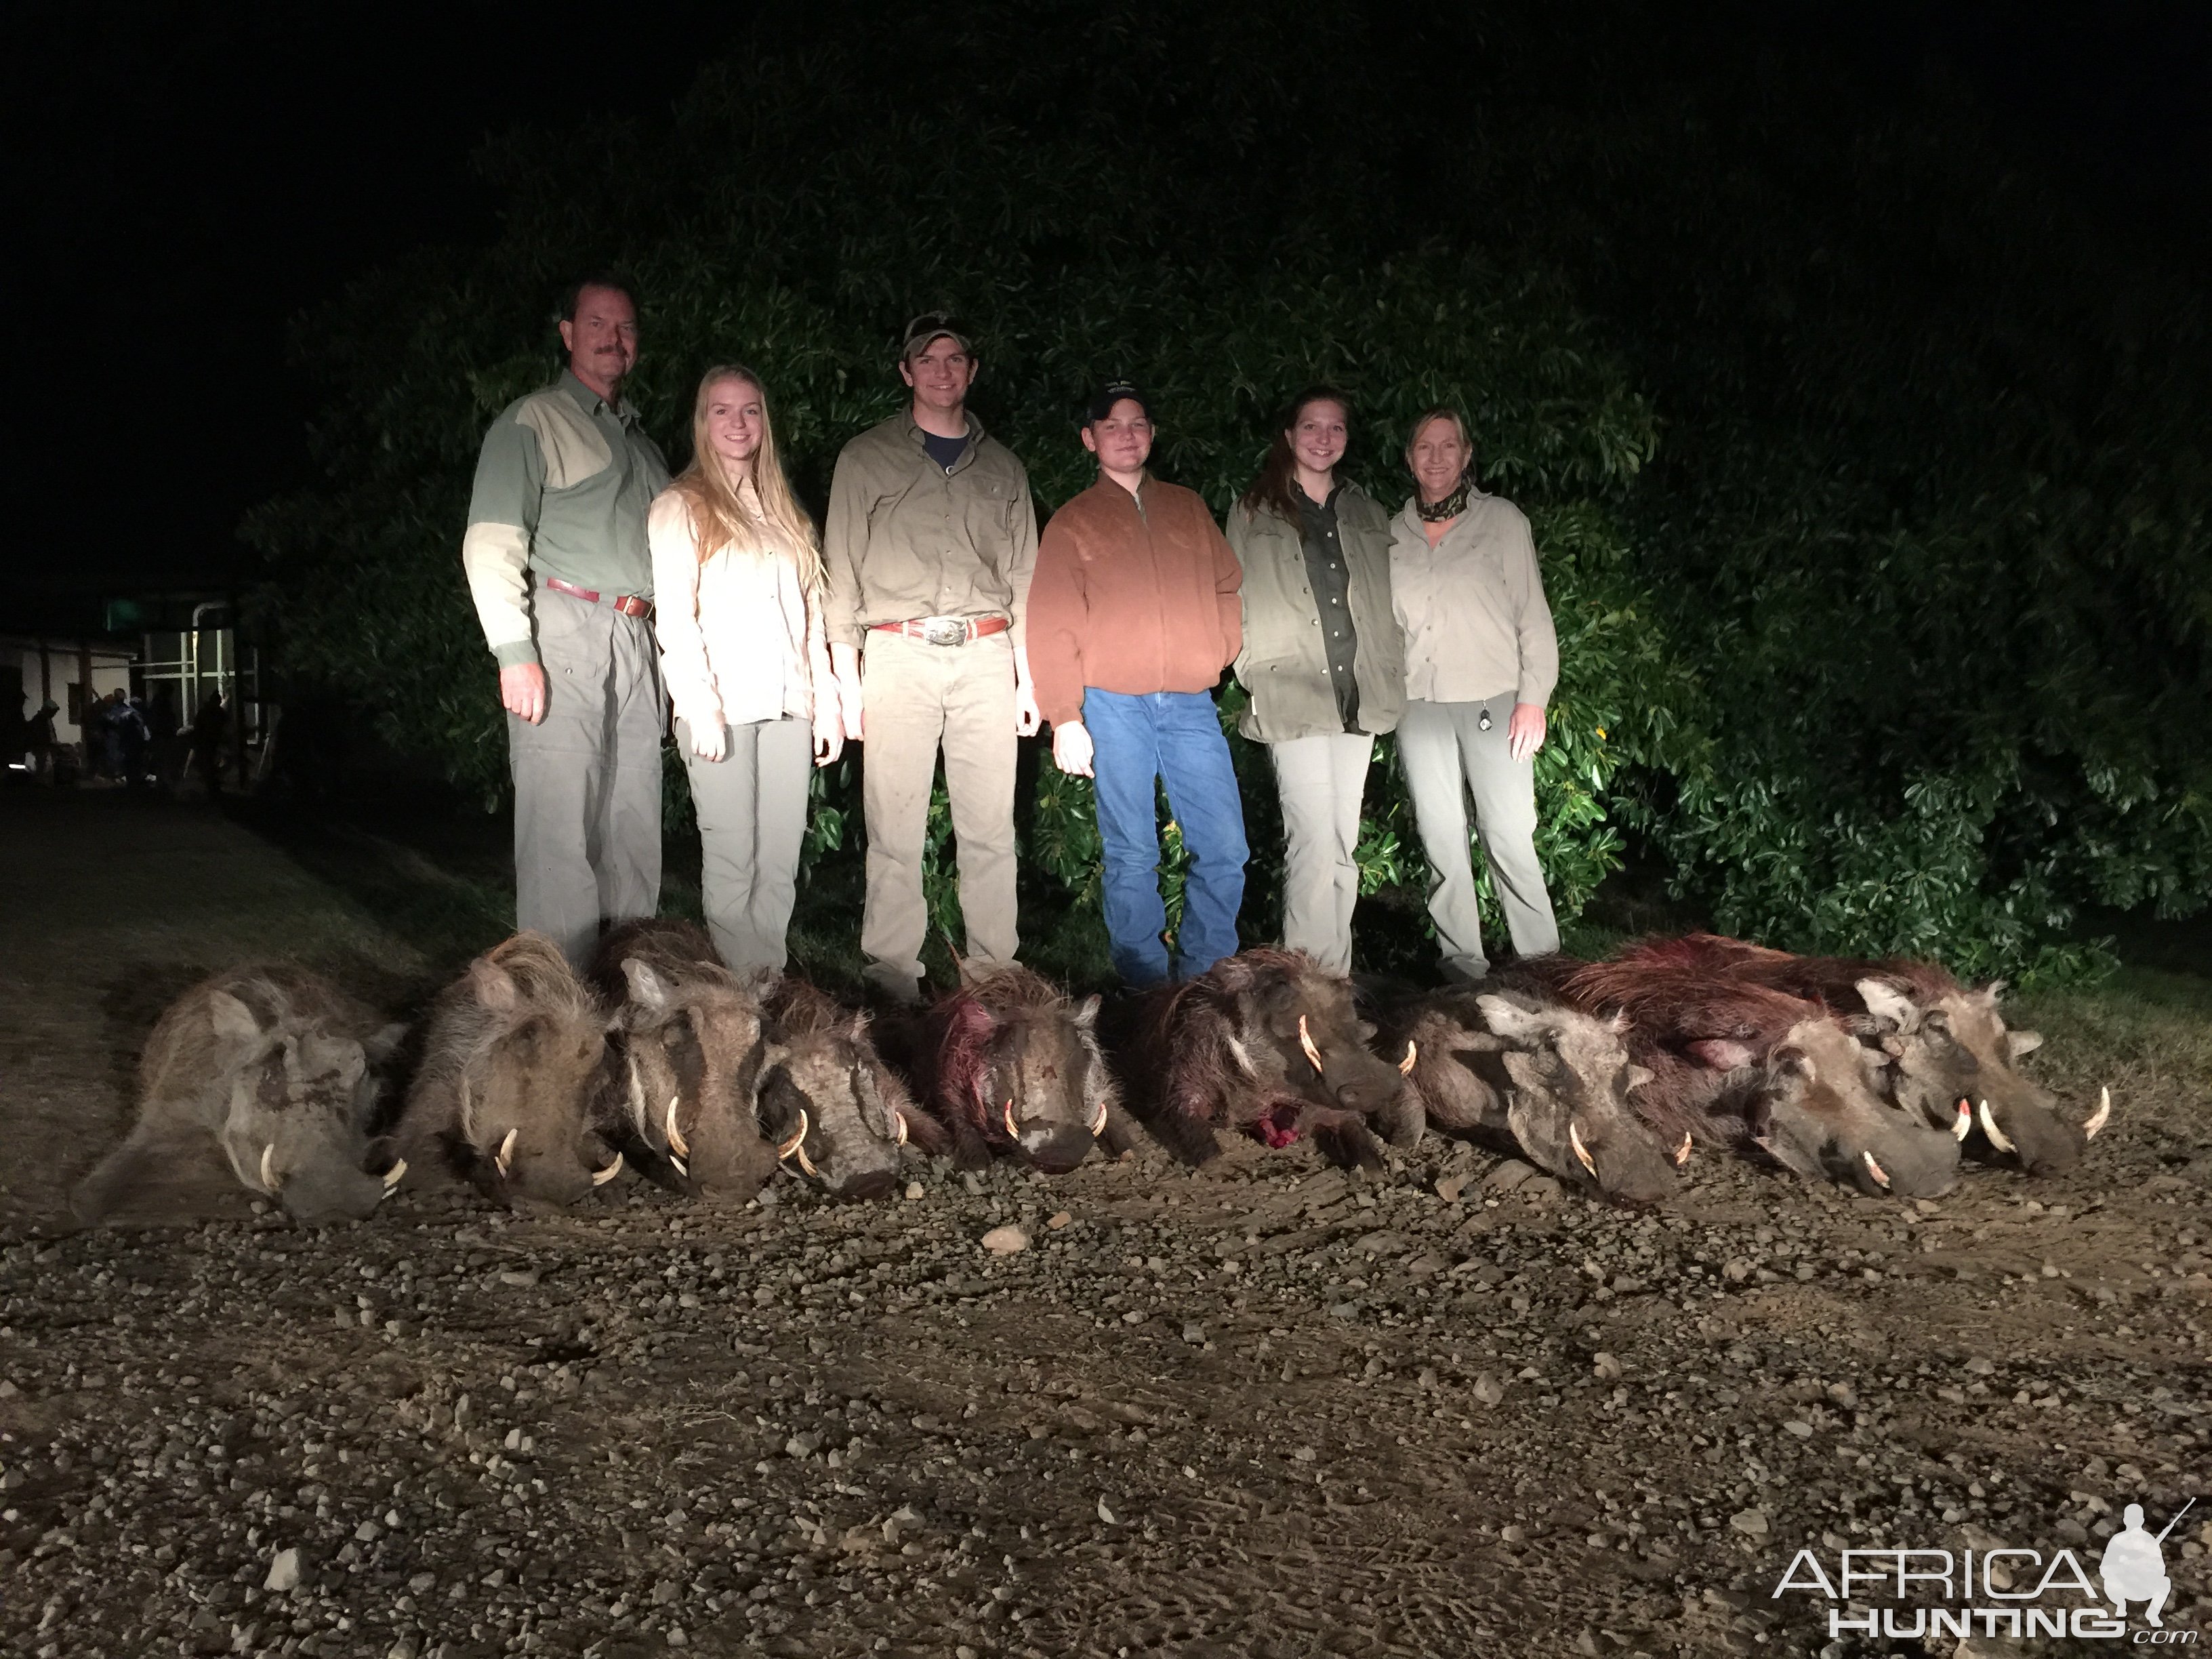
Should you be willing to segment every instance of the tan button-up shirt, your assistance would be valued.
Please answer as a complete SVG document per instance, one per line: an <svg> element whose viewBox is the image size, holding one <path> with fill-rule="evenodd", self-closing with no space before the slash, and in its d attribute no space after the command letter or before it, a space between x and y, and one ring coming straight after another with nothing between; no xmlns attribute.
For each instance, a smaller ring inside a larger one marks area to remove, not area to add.
<svg viewBox="0 0 2212 1659"><path fill-rule="evenodd" d="M741 551L726 544L701 562L696 521L684 494L672 488L654 500L647 520L656 599L655 629L661 649L664 678L678 717L694 731L780 719L811 717L816 686L829 686L830 677L818 603L810 605L802 586L799 550L763 514L750 482L741 487L740 500L752 518L758 549Z"/></svg>
<svg viewBox="0 0 2212 1659"><path fill-rule="evenodd" d="M1402 632L1406 692L1409 698L1441 702L1483 702L1510 691L1516 702L1545 707L1559 678L1559 654L1553 618L1544 593L1529 523L1518 508L1502 498L1477 492L1435 548L1431 549L1412 499L1392 521L1390 562L1393 605Z"/></svg>
<svg viewBox="0 0 2212 1659"><path fill-rule="evenodd" d="M969 416L969 447L950 473L928 455L909 410L902 412L848 442L836 464L824 532L824 556L828 575L824 611L829 641L859 646L868 627L927 617L1008 617L1016 649L1024 647L1025 613L1039 542L1026 473L1019 460Z"/></svg>

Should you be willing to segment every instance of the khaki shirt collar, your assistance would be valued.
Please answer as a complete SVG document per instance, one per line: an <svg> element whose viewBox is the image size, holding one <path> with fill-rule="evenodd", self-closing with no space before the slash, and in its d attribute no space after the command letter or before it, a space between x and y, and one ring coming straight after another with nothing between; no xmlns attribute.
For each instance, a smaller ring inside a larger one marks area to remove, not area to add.
<svg viewBox="0 0 2212 1659"><path fill-rule="evenodd" d="M581 381L570 368L563 368L557 384L583 410L587 416L595 416L602 411L611 413L626 426L635 424L639 417L635 407L625 398L612 406Z"/></svg>

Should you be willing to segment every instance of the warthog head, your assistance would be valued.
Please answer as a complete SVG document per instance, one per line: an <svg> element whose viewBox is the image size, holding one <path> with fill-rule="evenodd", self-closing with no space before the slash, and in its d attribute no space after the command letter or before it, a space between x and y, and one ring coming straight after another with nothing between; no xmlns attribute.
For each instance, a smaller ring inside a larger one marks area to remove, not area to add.
<svg viewBox="0 0 2212 1659"><path fill-rule="evenodd" d="M2001 984L1972 990L1948 984L1906 988L1887 976L1860 979L1856 988L1875 1027L1875 1039L1890 1059L1888 1086L1898 1103L1936 1123L1979 1130L1995 1154L2015 1160L2031 1176L2070 1172L2111 1115L2109 1091L2103 1092L2098 1109L2078 1126L2061 1115L2055 1098L2021 1070L2017 1062L2043 1042L2039 1033L2008 1030L1996 1010Z"/></svg>
<svg viewBox="0 0 2212 1659"><path fill-rule="evenodd" d="M1675 1195L1677 1164L1688 1157L1688 1143L1665 1151L1630 1109L1629 1091L1651 1080L1651 1073L1630 1060L1621 1020L1602 1020L1546 997L1516 990L1483 994L1449 993L1429 1000L1407 1030L1412 1062L1407 1097L1441 1128L1486 1130L1493 1139L1509 1139L1530 1161L1570 1183L1594 1188L1626 1204L1657 1204Z"/></svg>
<svg viewBox="0 0 2212 1659"><path fill-rule="evenodd" d="M608 1016L550 941L526 933L510 939L472 963L464 978L441 996L427 1039L425 1063L407 1115L442 1139L447 1155L489 1194L512 1202L570 1206L620 1172L623 1157L593 1123L594 1103L606 1084Z"/></svg>
<svg viewBox="0 0 2212 1659"><path fill-rule="evenodd" d="M967 983L934 1005L925 1021L932 1042L930 1103L945 1121L963 1162L978 1163L994 1152L1012 1153L1048 1176L1066 1173L1086 1158L1106 1126L1117 1097L1094 1035L1101 1001L1095 994L1077 1004L1039 975L1019 965L973 970L963 964Z"/></svg>
<svg viewBox="0 0 2212 1659"><path fill-rule="evenodd" d="M259 1048L258 1058L241 1066L232 1080L230 1109L221 1136L225 1154L242 1183L279 1201L292 1216L310 1225L365 1218L404 1174L404 1165L381 1146L373 1152L363 1126L364 1096L370 1092L367 1054L361 1042L312 1030L262 1031L244 1004L220 992L210 1000L218 1033Z"/></svg>
<svg viewBox="0 0 2212 1659"><path fill-rule="evenodd" d="M1885 1100L1875 1086L1880 1060L1832 1019L1822 1015L1802 1020L1765 1055L1760 1098L1752 1109L1753 1140L1779 1164L1808 1178L1825 1178L1875 1196L1936 1198L1949 1192L1958 1180L1958 1137ZM1754 1056L1740 1043L1713 1039L1690 1045L1705 1064L1727 1070L1752 1065Z"/></svg>
<svg viewBox="0 0 2212 1659"><path fill-rule="evenodd" d="M761 1007L754 994L726 969L713 963L690 963L677 970L632 956L620 964L628 991L620 1013L624 1034L620 1071L613 1080L623 1093L617 1121L693 1194L712 1200L744 1203L775 1172L776 1155L763 1139L757 1120L757 1094L769 1054Z"/></svg>
<svg viewBox="0 0 2212 1659"><path fill-rule="evenodd" d="M770 1147L769 1157L841 1198L867 1200L888 1196L896 1183L908 1144L932 1152L944 1150L946 1139L938 1124L916 1107L875 1051L865 1013L846 1010L813 986L787 978L769 999L771 1047L757 1089L757 1129Z"/></svg>

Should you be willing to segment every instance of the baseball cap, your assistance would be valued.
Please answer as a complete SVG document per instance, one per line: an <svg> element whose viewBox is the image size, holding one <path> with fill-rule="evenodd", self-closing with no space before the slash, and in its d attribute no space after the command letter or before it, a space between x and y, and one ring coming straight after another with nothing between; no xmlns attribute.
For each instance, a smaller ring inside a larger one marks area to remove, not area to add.
<svg viewBox="0 0 2212 1659"><path fill-rule="evenodd" d="M1125 400L1136 401L1149 420L1149 407L1144 394L1131 382L1118 380L1106 383L1090 400L1086 411L1086 423L1094 424L1106 418L1117 403Z"/></svg>
<svg viewBox="0 0 2212 1659"><path fill-rule="evenodd" d="M965 352L975 356L974 337L963 323L946 312L930 310L910 319L903 331L899 362L905 362L939 337L951 337Z"/></svg>

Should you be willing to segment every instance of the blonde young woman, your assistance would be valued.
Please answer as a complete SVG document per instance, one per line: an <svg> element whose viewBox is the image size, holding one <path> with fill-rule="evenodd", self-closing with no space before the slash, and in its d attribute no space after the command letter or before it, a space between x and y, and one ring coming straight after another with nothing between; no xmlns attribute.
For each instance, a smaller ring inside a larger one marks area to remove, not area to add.
<svg viewBox="0 0 2212 1659"><path fill-rule="evenodd" d="M766 396L757 375L735 364L708 370L695 400L692 462L653 502L647 520L664 673L702 836L702 901L714 943L732 969L783 967L807 806L809 766L835 762L843 741L820 610L822 562L815 526L796 499L778 459Z"/></svg>

